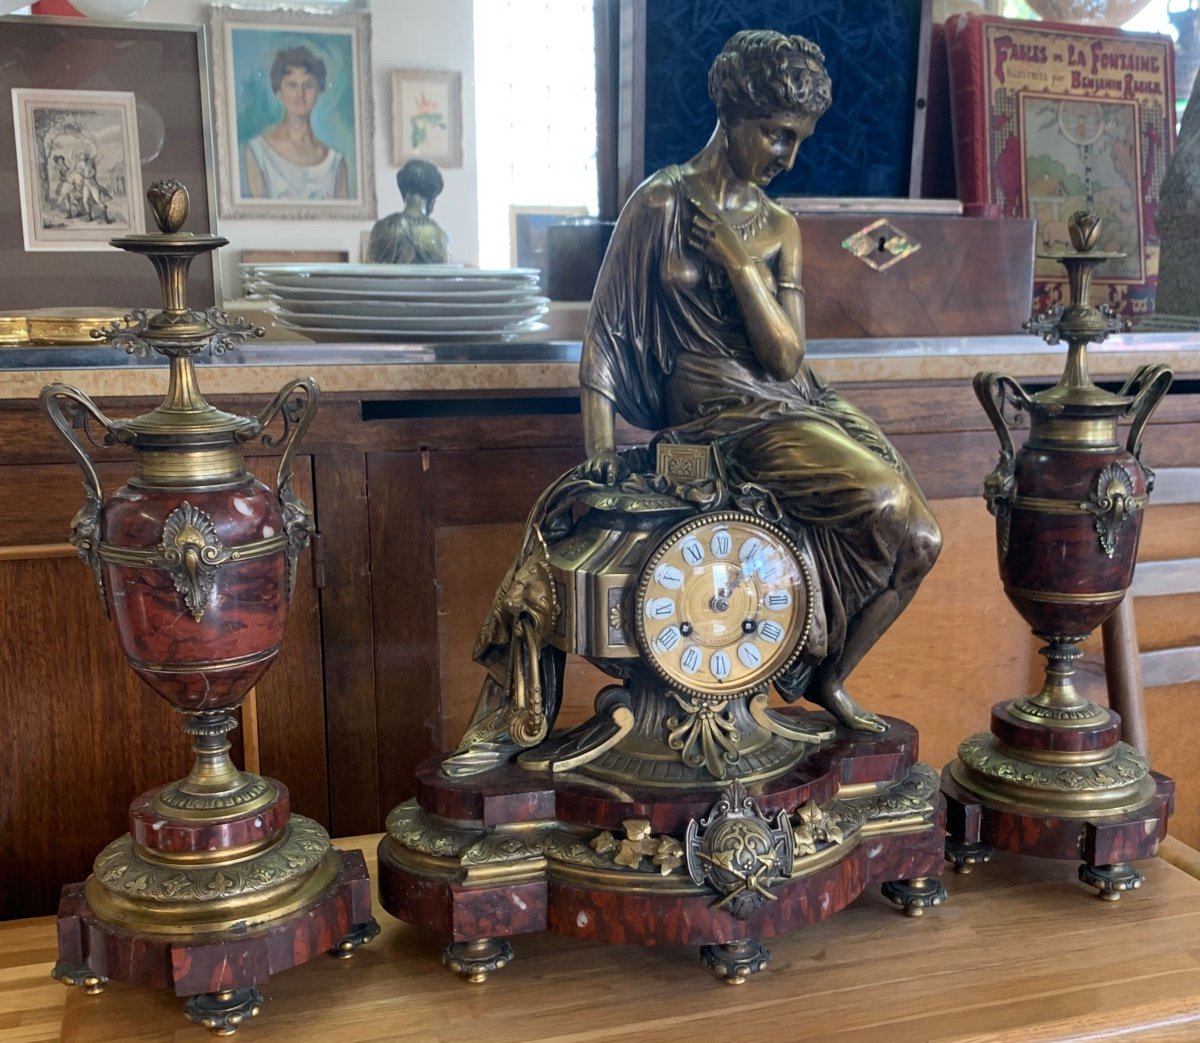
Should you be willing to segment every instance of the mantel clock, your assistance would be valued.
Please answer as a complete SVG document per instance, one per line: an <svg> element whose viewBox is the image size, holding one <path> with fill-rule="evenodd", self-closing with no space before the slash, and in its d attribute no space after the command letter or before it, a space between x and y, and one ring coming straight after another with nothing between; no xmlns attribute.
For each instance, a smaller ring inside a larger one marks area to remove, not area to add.
<svg viewBox="0 0 1200 1043"><path fill-rule="evenodd" d="M873 884L911 915L942 902L943 810L935 773L918 761L915 729L864 709L849 693L851 671L907 604L940 549L940 530L905 463L876 425L811 371L805 362L799 234L794 219L761 190L789 166L832 98L820 48L801 37L747 30L731 37L709 74L719 124L702 152L649 178L631 197L618 221L597 281L583 340L580 380L587 459L549 486L532 507L518 554L495 595L474 649L485 676L475 714L456 750L419 768L417 797L392 809L379 853L381 901L394 916L450 933L445 963L475 981L512 960L511 935L548 929L593 941L699 946L705 965L735 985L768 965L764 939L834 914ZM583 656L612 680L595 693L595 716L570 730L553 730L566 691L566 656ZM616 451L616 414L655 435L650 446Z"/></svg>

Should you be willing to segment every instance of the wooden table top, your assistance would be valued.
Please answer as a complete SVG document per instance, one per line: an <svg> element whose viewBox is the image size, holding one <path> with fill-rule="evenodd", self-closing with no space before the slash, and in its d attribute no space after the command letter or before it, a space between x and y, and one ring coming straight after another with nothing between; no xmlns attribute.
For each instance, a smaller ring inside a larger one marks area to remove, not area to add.
<svg viewBox="0 0 1200 1043"><path fill-rule="evenodd" d="M350 960L319 959L279 975L262 988L266 1001L262 1014L237 1034L250 1043L381 1040L588 1043L682 1037L852 1043L1045 1043L1086 1039L1176 1041L1200 1039L1200 878L1200 854L1168 840L1161 858L1143 864L1146 886L1114 903L1101 902L1074 880L1075 864L1003 855L968 876L947 875L951 901L918 919L904 918L878 894L867 894L829 921L768 943L774 956L769 970L739 988L722 984L702 969L694 951L588 944L546 933L513 939L516 961L481 985L469 985L440 967L441 936L380 914L383 933ZM112 982L101 996L89 996L49 979L55 951L52 917L0 924L0 1041L202 1042L211 1036L185 1021L175 995ZM365 850L373 873L375 836L337 842Z"/></svg>

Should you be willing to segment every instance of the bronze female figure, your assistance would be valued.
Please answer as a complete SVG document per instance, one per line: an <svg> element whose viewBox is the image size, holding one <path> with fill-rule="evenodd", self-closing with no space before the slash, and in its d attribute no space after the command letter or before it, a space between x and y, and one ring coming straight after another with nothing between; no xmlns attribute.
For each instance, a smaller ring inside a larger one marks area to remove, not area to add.
<svg viewBox="0 0 1200 1043"><path fill-rule="evenodd" d="M814 625L803 658L775 685L788 700L804 697L828 709L843 725L862 730L883 731L884 721L859 707L846 691L845 679L911 599L941 549L939 527L906 465L876 425L813 372L805 360L801 240L795 219L762 192L776 175L791 168L801 145L831 103L831 85L819 48L804 38L767 31L743 31L732 36L709 70L709 92L719 112L717 125L705 147L687 162L657 172L637 189L620 216L598 283L584 338L581 374L588 477L612 484L625 473L613 438L615 414L672 442L713 444L733 480L752 481L774 493L790 525L806 537L820 580L824 627Z"/></svg>

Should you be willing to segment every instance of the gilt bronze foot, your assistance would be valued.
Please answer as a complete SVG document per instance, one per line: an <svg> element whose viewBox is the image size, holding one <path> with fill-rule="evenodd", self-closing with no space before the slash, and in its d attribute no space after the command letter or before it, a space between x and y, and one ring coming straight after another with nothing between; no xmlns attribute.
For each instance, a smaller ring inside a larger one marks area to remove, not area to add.
<svg viewBox="0 0 1200 1043"><path fill-rule="evenodd" d="M1129 863L1117 863L1106 865L1094 866L1085 863L1079 866L1078 874L1080 881L1098 890L1098 899L1117 902L1123 892L1140 888L1145 880L1143 874Z"/></svg>
<svg viewBox="0 0 1200 1043"><path fill-rule="evenodd" d="M444 948L442 958L444 965L470 982L476 984L484 982L490 972L500 970L513 960L514 955L512 947L506 939L478 939L473 941L451 943Z"/></svg>
<svg viewBox="0 0 1200 1043"><path fill-rule="evenodd" d="M945 843L945 857L947 861L952 863L954 872L964 875L969 874L975 866L989 862L994 854L994 848L987 844L976 841L963 841L947 837Z"/></svg>
<svg viewBox="0 0 1200 1043"><path fill-rule="evenodd" d="M763 971L770 961L770 952L761 942L751 939L733 943L705 945L701 947L700 953L703 964L715 975L729 985L738 985L744 983L750 975Z"/></svg>
<svg viewBox="0 0 1200 1043"><path fill-rule="evenodd" d="M87 995L96 995L103 991L110 979L94 972L84 964L71 963L60 961L55 964L51 974L55 979L68 986L79 986Z"/></svg>
<svg viewBox="0 0 1200 1043"><path fill-rule="evenodd" d="M213 993L207 993L191 996L184 1002L184 1013L189 1020L210 1030L215 1035L224 1037L233 1035L246 1019L256 1017L262 1011L263 996L256 987L248 987Z"/></svg>
<svg viewBox="0 0 1200 1043"><path fill-rule="evenodd" d="M348 959L353 957L356 948L369 942L379 934L381 929L376 919L371 919L355 927L329 950L329 955L341 959Z"/></svg>
<svg viewBox="0 0 1200 1043"><path fill-rule="evenodd" d="M947 898L946 889L940 881L929 877L917 877L911 879L885 882L882 886L883 895L904 911L905 915L916 917L923 915L925 909L942 904Z"/></svg>

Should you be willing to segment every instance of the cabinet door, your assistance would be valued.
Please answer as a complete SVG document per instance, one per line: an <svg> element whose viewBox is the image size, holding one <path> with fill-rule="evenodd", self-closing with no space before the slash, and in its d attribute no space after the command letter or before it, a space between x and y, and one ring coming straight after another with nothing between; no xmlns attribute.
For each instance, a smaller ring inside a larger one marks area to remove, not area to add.
<svg viewBox="0 0 1200 1043"><path fill-rule="evenodd" d="M583 459L581 447L535 448L368 454L372 610L375 656L381 814L415 793L415 769L422 759L455 746L472 714L485 672L471 660L472 647L500 582L520 548L528 510L549 484ZM608 679L583 661L573 660L568 668L567 690L574 695L558 720L569 725L590 716L593 695Z"/></svg>

